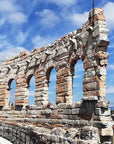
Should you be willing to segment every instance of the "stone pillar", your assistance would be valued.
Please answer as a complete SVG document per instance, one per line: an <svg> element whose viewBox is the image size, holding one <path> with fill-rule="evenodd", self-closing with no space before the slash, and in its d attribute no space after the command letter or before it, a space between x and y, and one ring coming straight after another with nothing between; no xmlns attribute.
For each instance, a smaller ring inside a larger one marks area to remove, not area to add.
<svg viewBox="0 0 114 144"><path fill-rule="evenodd" d="M44 68L38 68L40 69L36 70L35 75L36 82L35 97L35 102L37 106L41 106L41 105L49 103L48 102L48 82L46 77L46 73L44 72Z"/></svg>
<svg viewBox="0 0 114 144"><path fill-rule="evenodd" d="M70 69L65 67L60 69L57 71L57 75L56 90L56 101L57 105L59 103L72 103L72 75L70 73Z"/></svg>
<svg viewBox="0 0 114 144"><path fill-rule="evenodd" d="M1 110L2 108L6 109L9 108L9 100L10 92L7 86L6 85L4 77L0 77L0 106Z"/></svg>
<svg viewBox="0 0 114 144"><path fill-rule="evenodd" d="M23 107L24 108L27 104L28 106L28 86L25 76L24 76L20 78L17 78L16 84L15 97L15 106L18 107Z"/></svg>
<svg viewBox="0 0 114 144"><path fill-rule="evenodd" d="M89 14L89 18L90 26L94 26L92 31L90 32L88 40L88 50L84 59L84 66L85 72L83 82L83 92L84 90L83 100L85 100L89 98L89 100L97 100L104 97L105 99L106 91L106 66L108 62L108 53L106 53L107 47L108 43L109 44L107 36L109 31L106 26L104 14L103 16L103 10L99 8L94 8L94 14L92 10Z"/></svg>

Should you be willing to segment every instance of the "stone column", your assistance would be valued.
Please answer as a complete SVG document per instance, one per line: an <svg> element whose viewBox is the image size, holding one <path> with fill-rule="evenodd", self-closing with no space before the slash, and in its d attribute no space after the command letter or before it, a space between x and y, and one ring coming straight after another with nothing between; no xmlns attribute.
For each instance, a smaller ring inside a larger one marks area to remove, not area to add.
<svg viewBox="0 0 114 144"><path fill-rule="evenodd" d="M83 82L83 92L84 90L83 100L90 98L88 99L90 100L97 100L104 97L105 99L106 91L106 66L108 62L108 53L106 53L107 47L108 43L109 44L107 36L109 31L106 26L104 14L103 16L103 10L99 8L94 8L94 14L92 10L89 14L89 18L90 26L94 26L92 31L90 32L88 40L88 50L84 59L84 64L85 72Z"/></svg>
<svg viewBox="0 0 114 144"><path fill-rule="evenodd" d="M56 90L56 101L57 105L59 103L72 103L72 75L70 73L70 69L65 67L60 69L57 71L57 75Z"/></svg>
<svg viewBox="0 0 114 144"><path fill-rule="evenodd" d="M18 107L23 107L24 108L27 104L28 106L28 85L26 80L25 75L23 77L19 78L18 77L16 83L15 98L15 105L18 109Z"/></svg>
<svg viewBox="0 0 114 144"><path fill-rule="evenodd" d="M46 77L46 73L44 72L44 68L38 68L40 69L36 70L35 75L36 82L35 97L35 102L37 106L41 106L41 105L49 103L48 102L48 82Z"/></svg>

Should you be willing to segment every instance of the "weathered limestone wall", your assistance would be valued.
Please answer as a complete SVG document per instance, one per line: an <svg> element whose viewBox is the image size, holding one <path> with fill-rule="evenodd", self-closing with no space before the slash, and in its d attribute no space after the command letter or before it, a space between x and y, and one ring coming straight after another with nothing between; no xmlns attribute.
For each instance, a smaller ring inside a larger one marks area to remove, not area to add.
<svg viewBox="0 0 114 144"><path fill-rule="evenodd" d="M37 106L39 106L48 103L48 87L50 72L54 67L57 73L56 98L56 103L62 103L66 102L68 103L72 103L72 82L74 71L74 66L80 58L83 62L85 72L83 79L83 100L89 99L93 99L99 100L106 96L105 95L106 66L108 62L108 54L106 51L109 43L107 37L108 33L108 29L106 27L105 19L103 15L103 10L98 8L95 11L94 24L94 28L92 27L93 17L93 10L89 15L89 19L81 28L76 31L74 31L63 37L59 39L53 43L45 47L39 49L39 48L34 49L31 54L27 51L23 52L12 57L3 59L1 66L0 81L0 105L8 108L9 98L10 85L13 78L16 82L15 103L16 106L21 105L28 105L28 89L29 83L31 76L35 76L36 83L35 98L35 102Z"/></svg>
<svg viewBox="0 0 114 144"><path fill-rule="evenodd" d="M32 140L33 139L41 141L46 143L47 144L59 143L62 144L77 144L75 143L84 144L111 144L113 133L112 127L113 123L111 118L110 115L110 111L108 107L108 103L104 103L104 105L101 105L101 103L97 103L93 101L91 102L87 101L83 103L79 102L76 102L72 104L61 103L57 105L55 104L51 104L43 105L42 107L32 106L27 106L25 110L18 111L12 110L3 111L2 110L0 120L1 118L0 125L0 136L1 136L9 140L15 144L16 144L21 141L25 144L26 141L30 144ZM31 137L31 141L28 142L25 137ZM21 137L21 133L25 135ZM32 134L34 137L32 138ZM36 144L40 144L38 143L36 142ZM34 143L35 144L35 140Z"/></svg>
<svg viewBox="0 0 114 144"><path fill-rule="evenodd" d="M109 43L107 36L109 31L108 31L103 13L103 10L99 8L95 8L93 15L93 10L89 14L88 21L79 29L70 33L51 44L42 48L38 48L34 49L31 53L27 51L23 52L12 57L3 59L0 69L0 95L1 121L2 119L0 130L4 132L0 134L0 136L7 137L6 126L9 129L15 128L21 123L23 129L25 124L29 126L31 124L33 128L33 134L36 128L38 139L34 143L39 140L39 134L40 136L40 140L46 143L70 143L74 144L78 143L83 144L96 144L100 143L105 144L111 144L112 138L113 133L112 128L113 123L110 114L109 106L109 102L105 100L106 82L106 66L108 63L108 58L107 47ZM80 58L83 63L84 70L83 83L83 93L82 102L72 102L72 86L74 71L74 66ZM50 73L53 68L55 68L57 73L56 90L56 104L52 104L48 103L48 88L50 76ZM36 87L35 92L35 106L28 106L28 89L30 80L33 75L35 76ZM15 103L15 110L11 110L9 107L9 103L10 87L12 80L16 80ZM11 127L7 124L13 122L13 126ZM26 142L19 139L23 144ZM24 135L27 135L26 130L25 131ZM10 136L14 138L14 135ZM15 141L11 141L15 143Z"/></svg>

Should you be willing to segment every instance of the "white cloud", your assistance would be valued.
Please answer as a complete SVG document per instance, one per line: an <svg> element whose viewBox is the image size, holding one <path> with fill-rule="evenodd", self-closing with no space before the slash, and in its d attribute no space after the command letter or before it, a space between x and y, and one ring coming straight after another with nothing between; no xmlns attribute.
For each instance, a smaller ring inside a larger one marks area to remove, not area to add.
<svg viewBox="0 0 114 144"><path fill-rule="evenodd" d="M51 97L52 96L56 94L56 91L55 88L52 89L53 91L48 91L48 93ZM55 90L55 91L54 91L54 90Z"/></svg>
<svg viewBox="0 0 114 144"><path fill-rule="evenodd" d="M73 79L76 79L80 77L80 75L75 75L74 74Z"/></svg>
<svg viewBox="0 0 114 144"><path fill-rule="evenodd" d="M49 27L53 27L54 26L59 22L59 18L58 17L52 10L48 9L44 9L42 12L38 12L38 11L34 14L41 16L42 19L41 19L40 23Z"/></svg>
<svg viewBox="0 0 114 144"><path fill-rule="evenodd" d="M113 43L109 45L109 48L114 48L114 43Z"/></svg>
<svg viewBox="0 0 114 144"><path fill-rule="evenodd" d="M53 82L51 81L56 81L56 72L54 75L54 73L50 75L50 81Z"/></svg>
<svg viewBox="0 0 114 144"><path fill-rule="evenodd" d="M8 40L7 39L6 35L0 35L0 50L4 50L6 48L11 48L12 46Z"/></svg>
<svg viewBox="0 0 114 144"><path fill-rule="evenodd" d="M106 91L107 95L109 93L111 93L109 94L114 93L114 86L107 86Z"/></svg>
<svg viewBox="0 0 114 144"><path fill-rule="evenodd" d="M76 3L77 0L48 0L48 1L53 3L59 6L70 6Z"/></svg>
<svg viewBox="0 0 114 144"><path fill-rule="evenodd" d="M114 70L114 65L113 64L109 64L107 67L108 70Z"/></svg>
<svg viewBox="0 0 114 144"><path fill-rule="evenodd" d="M16 54L26 50L24 47L18 47L18 46L14 44L9 41L6 35L0 35L0 62L4 57L8 57Z"/></svg>
<svg viewBox="0 0 114 144"><path fill-rule="evenodd" d="M24 42L27 36L27 33L23 33L22 31L19 31L16 37L18 43L21 44Z"/></svg>
<svg viewBox="0 0 114 144"><path fill-rule="evenodd" d="M83 64L81 60L79 61L75 64L75 71L77 72L84 71Z"/></svg>
<svg viewBox="0 0 114 144"><path fill-rule="evenodd" d="M105 15L108 26L110 29L114 29L114 2L109 2L103 7L104 11L104 15Z"/></svg>
<svg viewBox="0 0 114 144"><path fill-rule="evenodd" d="M5 23L6 19L7 18L3 17L1 18L0 19L0 26L1 26Z"/></svg>
<svg viewBox="0 0 114 144"><path fill-rule="evenodd" d="M81 27L83 23L84 24L88 19L88 12L84 12L83 14L77 13L72 14L69 18L70 19L71 19L73 24L79 27Z"/></svg>
<svg viewBox="0 0 114 144"><path fill-rule="evenodd" d="M35 91L29 91L29 97L34 97L35 95Z"/></svg>
<svg viewBox="0 0 114 144"><path fill-rule="evenodd" d="M0 3L0 11L9 12L11 12L16 11L16 7L14 5L12 0L8 1L10 0L1 0Z"/></svg>
<svg viewBox="0 0 114 144"><path fill-rule="evenodd" d="M12 0L8 1L10 0L2 0L0 1L0 5L1 19L0 17L1 21L0 19L1 23L0 21L0 27L2 25L7 21L9 23L17 23L18 24L23 23L27 21L27 19L26 15L22 12L21 13L21 9L18 5L14 4L14 1Z"/></svg>
<svg viewBox="0 0 114 144"><path fill-rule="evenodd" d="M32 39L32 42L34 46L34 48L39 48L49 44L53 42L56 38L54 37L42 37L38 35L36 36Z"/></svg>
<svg viewBox="0 0 114 144"><path fill-rule="evenodd" d="M6 49L0 52L0 59L1 61L4 57L8 57L16 54L26 50L24 47L13 47L15 48L11 47L10 48L6 48ZM11 45L10 44L10 46L11 46Z"/></svg>
<svg viewBox="0 0 114 144"><path fill-rule="evenodd" d="M6 35L0 35L0 59L1 61L4 57L8 57L14 55L18 53L27 50L23 47L17 47L9 42Z"/></svg>
<svg viewBox="0 0 114 144"><path fill-rule="evenodd" d="M27 18L23 13L19 12L14 12L16 13L11 13L8 18L10 23L19 23L17 24L23 23L27 21Z"/></svg>

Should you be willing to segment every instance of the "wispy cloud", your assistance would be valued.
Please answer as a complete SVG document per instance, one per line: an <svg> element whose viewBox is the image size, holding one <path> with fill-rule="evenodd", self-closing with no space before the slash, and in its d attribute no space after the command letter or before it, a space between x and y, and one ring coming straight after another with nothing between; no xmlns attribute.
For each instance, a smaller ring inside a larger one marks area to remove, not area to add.
<svg viewBox="0 0 114 144"><path fill-rule="evenodd" d="M17 12L9 14L8 19L9 22L11 23L15 23L19 24L22 23L27 22L27 18L26 15L21 12Z"/></svg>
<svg viewBox="0 0 114 144"><path fill-rule="evenodd" d="M109 45L109 48L114 48L114 43L113 43Z"/></svg>
<svg viewBox="0 0 114 144"><path fill-rule="evenodd" d="M80 14L82 13L75 13L70 16L70 20L71 19L73 24L79 27L81 27L83 23L85 23L88 19L88 12L83 12L85 13Z"/></svg>
<svg viewBox="0 0 114 144"><path fill-rule="evenodd" d="M16 37L18 44L22 44L25 40L27 36L27 33L23 33L22 31L19 31Z"/></svg>
<svg viewBox="0 0 114 144"><path fill-rule="evenodd" d="M34 97L35 95L35 91L29 91L29 97Z"/></svg>
<svg viewBox="0 0 114 144"><path fill-rule="evenodd" d="M54 75L54 73L50 75L50 81L56 81L56 72Z"/></svg>
<svg viewBox="0 0 114 144"><path fill-rule="evenodd" d="M22 12L20 7L16 4L15 4L13 0L8 1L10 0L1 0L0 3L0 8L2 23L1 21L0 25L2 25L7 21L9 23L14 23L18 24L23 23L27 21L27 19L26 15Z"/></svg>
<svg viewBox="0 0 114 144"><path fill-rule="evenodd" d="M106 93L110 93L111 94L112 93L113 95L114 91L114 86L107 86L106 91Z"/></svg>
<svg viewBox="0 0 114 144"><path fill-rule="evenodd" d="M110 29L114 29L114 14L113 16L114 12L114 2L110 2L106 3L107 4L103 7L104 11L104 12L108 26Z"/></svg>
<svg viewBox="0 0 114 144"><path fill-rule="evenodd" d="M70 6L75 4L77 0L47 0L50 2L62 7L65 6Z"/></svg>
<svg viewBox="0 0 114 144"><path fill-rule="evenodd" d="M79 62L75 64L75 71L77 72L84 71L83 65L82 61L79 61Z"/></svg>
<svg viewBox="0 0 114 144"><path fill-rule="evenodd" d="M51 27L55 26L59 21L59 17L54 13L55 12L49 9L44 9L43 11L39 12L37 11L35 14L41 17L41 19L40 23L46 26Z"/></svg>
<svg viewBox="0 0 114 144"><path fill-rule="evenodd" d="M80 75L74 75L73 78L76 79L80 77Z"/></svg>
<svg viewBox="0 0 114 144"><path fill-rule="evenodd" d="M0 63L1 61L4 57L8 57L16 54L26 50L24 47L18 47L14 45L16 44L12 44L8 39L6 35L0 35Z"/></svg>
<svg viewBox="0 0 114 144"><path fill-rule="evenodd" d="M1 0L0 3L0 11L3 12L3 11L6 12L13 12L17 10L18 9L14 6L13 1L13 0L8 1L10 0Z"/></svg>
<svg viewBox="0 0 114 144"><path fill-rule="evenodd" d="M109 64L107 67L108 70L114 70L114 64Z"/></svg>
<svg viewBox="0 0 114 144"><path fill-rule="evenodd" d="M0 59L1 61L4 57L8 57L16 54L26 50L24 47L18 47L12 48L14 47L10 48L12 47L8 48L0 52Z"/></svg>
<svg viewBox="0 0 114 144"><path fill-rule="evenodd" d="M49 44L53 42L53 41L57 39L54 37L49 36L47 37L43 37L39 35L35 36L32 40L32 42L35 48L39 48Z"/></svg>
<svg viewBox="0 0 114 144"><path fill-rule="evenodd" d="M82 13L75 12L75 10L68 11L70 10L68 9L62 9L61 13L60 13L62 18L68 21L74 26L78 27L78 28L82 26L82 24L83 24L88 20L88 16L89 12L87 11L86 11ZM74 8L75 7L71 8L74 9Z"/></svg>

